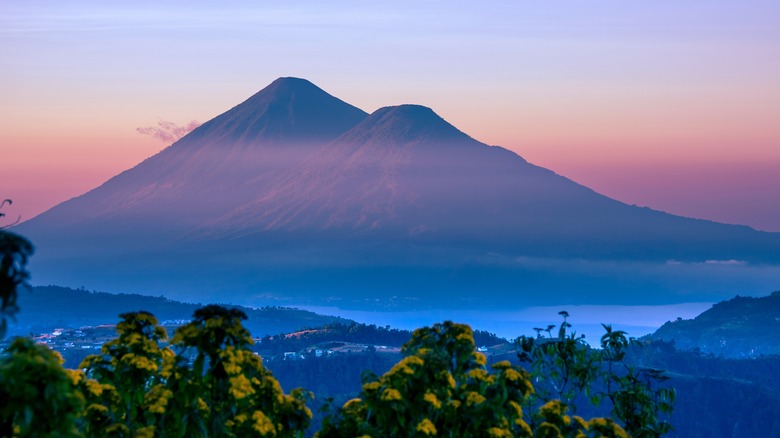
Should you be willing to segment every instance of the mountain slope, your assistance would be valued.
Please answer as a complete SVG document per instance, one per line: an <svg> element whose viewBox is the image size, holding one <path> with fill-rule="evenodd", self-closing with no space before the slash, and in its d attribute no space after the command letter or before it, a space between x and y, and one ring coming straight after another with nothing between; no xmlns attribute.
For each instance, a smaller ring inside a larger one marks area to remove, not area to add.
<svg viewBox="0 0 780 438"><path fill-rule="evenodd" d="M93 243L99 246L116 235L117 230L155 237L139 243L145 248L154 241L163 243L195 228L215 213L240 205L265 188L274 176L298 164L316 148L333 139L365 118L366 113L328 94L306 80L291 78L280 78L241 104L207 122L161 152L113 178L94 190L59 205L23 224L19 230L38 236L44 241L54 241L63 247L77 235L83 245Z"/></svg>
<svg viewBox="0 0 780 438"><path fill-rule="evenodd" d="M766 290L780 271L780 234L758 232L747 227L684 218L617 202L536 165L501 147L485 145L458 130L427 108L413 104L382 108L369 115L333 97L303 79L281 78L242 104L208 122L168 148L85 195L62 204L17 227L39 246L36 272L44 281L109 289L191 294L233 294L239 300L292 300L297 303L402 301L440 306L443 298L453 298L462 305L487 290L496 300L481 300L482 306L526 302L673 302L682 299L712 299L712 291L730 292L736 286Z"/></svg>
<svg viewBox="0 0 780 438"><path fill-rule="evenodd" d="M291 234L312 233L341 240L349 239L425 243L450 246L454 243L478 251L509 251L532 256L673 260L763 260L777 256L778 235L759 233L748 228L684 218L619 203L545 169L533 165L506 149L484 145L461 132L427 108L414 105L382 108L326 146L311 154L299 167L292 168L251 201L206 223L207 237L224 236L245 239L271 232Z"/></svg>
<svg viewBox="0 0 780 438"><path fill-rule="evenodd" d="M719 356L735 358L756 357L763 355L780 355L780 290L765 297L736 297L728 301L718 303L692 320L679 320L666 323L648 338L666 341L673 341L678 349L687 350L696 349Z"/></svg>

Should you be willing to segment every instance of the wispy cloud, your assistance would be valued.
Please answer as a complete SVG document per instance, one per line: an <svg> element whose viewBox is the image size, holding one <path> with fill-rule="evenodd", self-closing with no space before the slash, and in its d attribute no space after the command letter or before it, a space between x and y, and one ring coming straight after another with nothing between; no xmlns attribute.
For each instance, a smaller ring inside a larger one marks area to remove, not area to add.
<svg viewBox="0 0 780 438"><path fill-rule="evenodd" d="M746 261L740 260L729 259L727 260L707 260L706 259L705 264L712 265L736 265L740 266L742 265L746 265L747 263Z"/></svg>
<svg viewBox="0 0 780 438"><path fill-rule="evenodd" d="M136 131L142 134L151 136L164 142L171 143L176 141L201 125L201 123L196 121L191 121L185 125L180 126L172 122L160 119L157 126L143 127L136 128Z"/></svg>

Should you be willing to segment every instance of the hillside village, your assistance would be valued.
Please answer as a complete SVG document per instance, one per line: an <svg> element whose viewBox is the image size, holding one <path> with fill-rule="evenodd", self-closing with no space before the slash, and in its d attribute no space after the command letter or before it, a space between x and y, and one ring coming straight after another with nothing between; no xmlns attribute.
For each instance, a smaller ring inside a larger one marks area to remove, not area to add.
<svg viewBox="0 0 780 438"><path fill-rule="evenodd" d="M365 353L400 354L402 343L381 343L361 342L339 338L338 332L326 327L314 329L308 329L280 335L255 338L252 349L267 361L293 360ZM55 328L49 332L35 334L31 335L37 344L43 344L60 353L65 361L65 367L76 368L86 356L99 353L103 345L116 337L116 325L110 324L75 328ZM505 341L490 346L484 345L478 346L478 350L489 357L515 354L513 345ZM177 327L190 322L186 320L164 320L160 323L171 337ZM0 351L4 350L12 343L12 338L0 340ZM307 343L308 340L317 342Z"/></svg>

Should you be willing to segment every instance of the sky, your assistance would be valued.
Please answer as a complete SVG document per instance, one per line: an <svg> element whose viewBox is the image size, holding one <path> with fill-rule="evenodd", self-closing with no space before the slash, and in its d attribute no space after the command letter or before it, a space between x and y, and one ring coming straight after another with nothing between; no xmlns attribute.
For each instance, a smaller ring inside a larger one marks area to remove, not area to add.
<svg viewBox="0 0 780 438"><path fill-rule="evenodd" d="M5 220L28 219L58 203L85 192L169 145L172 137L156 136L153 128L195 126L233 107L281 76L305 77L330 93L369 112L388 105L415 103L430 107L455 126L482 142L509 148L529 160L619 200L687 216L748 225L767 231L780 231L780 28L780 1L726 0L628 2L615 0L580 2L502 1L485 2L429 1L366 2L362 1L228 2L7 0L0 3L0 198L13 198L14 204L3 208Z"/></svg>

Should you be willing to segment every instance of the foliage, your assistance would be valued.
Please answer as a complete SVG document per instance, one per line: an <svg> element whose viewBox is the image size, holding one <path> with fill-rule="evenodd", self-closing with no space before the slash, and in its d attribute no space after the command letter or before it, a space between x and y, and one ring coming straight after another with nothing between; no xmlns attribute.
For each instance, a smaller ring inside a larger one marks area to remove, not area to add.
<svg viewBox="0 0 780 438"><path fill-rule="evenodd" d="M288 395L284 394L277 380L263 367L261 359L248 348L253 341L241 323L247 317L242 311L211 305L195 311L193 321L179 328L172 339L173 348L177 350L176 363L168 387L176 396L171 400L171 408L181 417L168 423L167 435L176 436L194 435L203 436L274 436L283 437L300 435L307 426L311 417L311 411L304 405L308 394L300 390L294 390Z"/></svg>
<svg viewBox="0 0 780 438"><path fill-rule="evenodd" d="M76 426L76 418L82 410L84 402L83 397L76 387L79 376L78 372L62 369L60 356L44 346L34 344L32 340L24 338L17 338L0 358L0 436L6 437L15 436L62 437L79 436Z"/></svg>
<svg viewBox="0 0 780 438"><path fill-rule="evenodd" d="M340 406L354 397L361 389L361 378L368 373L382 374L390 369L401 357L400 353L377 352L368 350L363 352L335 353L318 357L314 354L306 355L304 359L291 360L280 357L269 359L263 355L263 364L270 370L284 388L302 387L316 394L316 398L306 403L313 413L310 429L306 436L313 435L314 431L319 429L329 406Z"/></svg>
<svg viewBox="0 0 780 438"><path fill-rule="evenodd" d="M613 415L623 421L625 427L635 438L652 437L660 437L672 429L671 424L661 416L668 416L672 411L676 393L672 387L659 387L658 384L668 379L660 370L636 367L624 361L629 345L639 345L634 338L627 338L625 332L613 330L611 326L604 325L606 332L601 339L601 358L607 365L607 372L603 376L608 387L604 396L610 399ZM618 371L616 367L623 368Z"/></svg>
<svg viewBox="0 0 780 438"><path fill-rule="evenodd" d="M536 390L533 397L528 400L530 404L541 404L554 399L559 399L567 405L574 407L573 402L576 398L583 394L588 397L593 396L591 383L595 380L598 370L598 357L586 344L582 335L578 337L574 331L567 334L567 329L572 326L567 321L568 313L560 312L564 319L555 337L552 333L555 325L549 325L544 329L536 328L537 338L519 337L516 342L519 348L518 356L522 363L530 363L530 371L536 384Z"/></svg>
<svg viewBox="0 0 780 438"><path fill-rule="evenodd" d="M17 298L19 289L29 287L28 280L30 276L26 268L29 257L33 254L34 249L31 243L23 237L7 231L0 227L0 340L5 336L8 318L13 318L18 311ZM10 200L0 201L0 207L11 202ZM1 212L0 217L4 216Z"/></svg>
<svg viewBox="0 0 780 438"><path fill-rule="evenodd" d="M82 371L64 370L61 356L29 339L18 338L0 359L0 432L4 436L114 436L118 437L185 436L235 437L240 436L301 437L313 416L305 402L313 396L298 388L287 395L251 348L252 338L242 323L248 317L240 310L211 305L196 310L191 321L177 329L169 347L165 345L167 333L150 312L123 313L117 326L118 338L104 344L99 355L88 356L81 364ZM568 414L569 380L574 391L587 390L588 375L579 375L579 350L560 343L555 349L558 360L552 362L561 369L553 375L564 383L555 389L566 397L548 401L525 420L522 407L534 391L528 372L505 361L494 364L488 371L486 357L477 351L470 326L448 322L416 330L401 351L406 356L382 377L369 377L359 396L325 419L319 436L369 435L378 436L546 436L627 436L621 427L609 419L598 418L588 421ZM2 248L2 334L6 326L6 316L15 314L17 289L27 284L26 264L33 247L22 237L0 230ZM619 386L619 390L607 393L621 418L628 418L627 426L650 424L646 410L634 410L634 403L645 403L642 383L629 372L607 383ZM616 357L624 354L620 336L606 337L605 350ZM388 330L384 333L372 326L368 332L394 336L401 334ZM566 321L558 337L565 341Z"/></svg>
<svg viewBox="0 0 780 438"><path fill-rule="evenodd" d="M620 423L632 437L660 437L672 429L667 419L672 412L675 395L674 388L660 386L667 379L660 370L634 366L624 360L629 349L641 345L633 338L628 338L625 331L613 330L611 326L604 325L606 333L601 339L601 350L594 350L589 347L582 336L578 337L574 331L567 334L567 329L571 327L567 320L569 316L565 311L559 314L564 318L556 336L552 336L553 324L544 329L537 329L537 338L521 337L517 339L518 356L521 361L530 364L531 374L539 389L529 400L529 408L558 399L576 410L576 400L586 398L597 406L606 400L612 417Z"/></svg>
<svg viewBox="0 0 780 438"><path fill-rule="evenodd" d="M163 416L172 393L166 386L166 381L171 375L174 357L173 351L169 348L160 348L160 341L167 340L167 334L152 314L143 311L119 315L122 320L117 325L118 338L103 344L100 355L88 356L79 367L85 369L88 377L93 378L83 382L82 386L88 402L85 426L87 436L100 436L113 433L134 436L145 431L152 432L163 425Z"/></svg>
<svg viewBox="0 0 780 438"><path fill-rule="evenodd" d="M248 348L252 341L241 322L245 317L242 311L216 306L208 306L195 312L193 321L179 328L170 347L165 345L167 335L154 316L147 312L124 313L117 327L118 337L102 346L100 354L87 357L81 365L82 372L62 369L60 357L45 346L35 345L30 339L18 338L3 358L0 383L2 407L0 436L13 436L15 426L17 434L43 436L145 437L160 436L172 437L195 436L222 437L253 436L300 437L309 424L311 413L305 404L310 395L299 389L286 395L272 374L263 367L261 359Z"/></svg>
<svg viewBox="0 0 780 438"><path fill-rule="evenodd" d="M364 384L359 397L349 401L340 409L325 420L318 437L363 436L397 437L402 436L489 436L493 437L534 436L544 437L549 436L627 436L620 427L606 419L585 420L567 415L567 406L559 401L553 401L541 407L534 415L537 420L533 429L524 419L522 405L534 389L526 371L505 361L494 364L488 371L485 356L476 351L471 328L465 325L446 322L417 330L402 350L406 357L380 378L371 378Z"/></svg>

